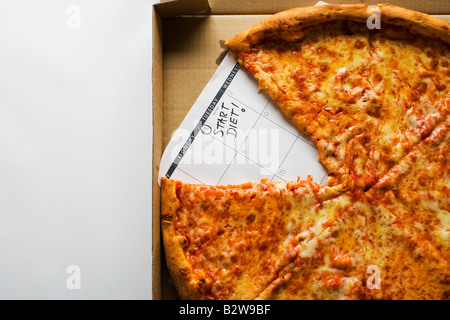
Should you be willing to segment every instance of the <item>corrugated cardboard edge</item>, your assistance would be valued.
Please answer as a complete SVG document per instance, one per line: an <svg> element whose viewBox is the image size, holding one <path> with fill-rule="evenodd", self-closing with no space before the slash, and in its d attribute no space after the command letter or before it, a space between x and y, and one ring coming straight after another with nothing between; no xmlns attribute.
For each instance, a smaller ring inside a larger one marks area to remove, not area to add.
<svg viewBox="0 0 450 320"><path fill-rule="evenodd" d="M210 11L211 8L209 4L208 0L172 0L170 1L166 1L155 5L155 7L158 12L160 17L164 18L177 16L181 15L185 15L203 13Z"/></svg>
<svg viewBox="0 0 450 320"><path fill-rule="evenodd" d="M248 15L259 14L272 14L296 7L314 6L319 0L289 0L277 1L257 0L247 1L225 0L210 0L211 10L210 14L219 15L225 15L244 14ZM322 0L325 2L332 4L352 4L365 3L373 5L384 2L409 9L435 15L444 15L450 13L450 1L446 0L439 1L407 0L391 0L387 1L375 0L364 1L360 0Z"/></svg>

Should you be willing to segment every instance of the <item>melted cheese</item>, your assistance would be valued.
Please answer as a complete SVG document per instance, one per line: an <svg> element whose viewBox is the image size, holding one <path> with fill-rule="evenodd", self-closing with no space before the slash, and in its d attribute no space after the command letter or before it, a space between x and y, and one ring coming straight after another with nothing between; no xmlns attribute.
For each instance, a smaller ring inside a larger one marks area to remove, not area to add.
<svg viewBox="0 0 450 320"><path fill-rule="evenodd" d="M348 36L346 23L334 22L332 29L326 24L308 29L301 42L268 43L252 49L252 53L236 53L243 63L256 77L273 100L277 102L284 113L305 133L312 136L319 149L320 159L333 176L332 183L340 183L350 180L350 185L367 189L378 181L394 164L399 161L444 118L445 113L439 102L448 97L450 88L449 65L450 55L438 41L431 41L418 37L411 39L409 35L387 26L373 36L364 24L352 24L353 35Z"/></svg>
<svg viewBox="0 0 450 320"><path fill-rule="evenodd" d="M309 181L282 183L263 182L259 184L248 184L244 187L238 186L217 187L198 185L182 184L176 194L181 204L174 227L175 231L187 238L187 244L183 249L187 260L192 267L194 273L207 270L206 277L210 286L204 295L229 299L244 298L254 298L257 292L269 282L277 271L289 263L297 254L301 244L314 237L315 224L326 225L327 221L332 221L339 201L334 199L327 201L329 193L333 194L337 192L332 188L319 186ZM316 207L322 207L316 213Z"/></svg>
<svg viewBox="0 0 450 320"><path fill-rule="evenodd" d="M300 257L303 258L312 258L314 255L318 247L318 243L316 238L306 242L307 243L303 246L303 250L300 253Z"/></svg>

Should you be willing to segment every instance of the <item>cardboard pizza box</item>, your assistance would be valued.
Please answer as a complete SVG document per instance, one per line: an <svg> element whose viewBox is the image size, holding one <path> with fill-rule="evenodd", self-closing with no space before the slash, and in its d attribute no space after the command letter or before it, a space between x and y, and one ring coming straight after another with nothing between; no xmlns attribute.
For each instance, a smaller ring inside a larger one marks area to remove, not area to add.
<svg viewBox="0 0 450 320"><path fill-rule="evenodd" d="M317 0L289 0L281 1L259 0L246 1L232 0L173 0L159 3L154 6L153 35L153 122L153 203L153 299L178 299L177 295L169 276L165 263L160 230L160 189L158 183L159 163L164 150L170 140L173 131L176 130L197 98L216 70L226 50L223 45L223 41L261 21L274 13L296 7L316 5ZM427 13L450 22L450 2L446 0L390 0L391 4ZM328 3L361 3L376 4L383 1L345 1L327 0Z"/></svg>

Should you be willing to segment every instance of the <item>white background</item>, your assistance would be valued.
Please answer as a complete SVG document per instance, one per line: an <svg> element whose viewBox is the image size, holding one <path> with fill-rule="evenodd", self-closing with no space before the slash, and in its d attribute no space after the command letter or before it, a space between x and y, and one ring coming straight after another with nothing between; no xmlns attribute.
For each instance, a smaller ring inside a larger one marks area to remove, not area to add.
<svg viewBox="0 0 450 320"><path fill-rule="evenodd" d="M151 298L151 191L152 119L151 98L152 0L0 0L0 299L112 299ZM68 277L67 268L72 265L80 266L81 289L69 290L66 284Z"/></svg>

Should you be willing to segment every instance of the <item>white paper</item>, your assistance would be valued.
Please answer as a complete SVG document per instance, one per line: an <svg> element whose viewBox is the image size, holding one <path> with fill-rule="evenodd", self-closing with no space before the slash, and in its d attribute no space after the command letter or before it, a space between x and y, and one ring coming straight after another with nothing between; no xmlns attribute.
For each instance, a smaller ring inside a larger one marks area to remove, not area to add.
<svg viewBox="0 0 450 320"><path fill-rule="evenodd" d="M230 52L229 52L173 136L163 155L160 166L159 179L163 176L188 183L202 183L212 185L238 184L250 181L257 182L265 178L274 181L296 181L298 177L305 180L310 174L314 181L322 184L326 183L326 170L318 160L318 151L311 139L300 132L281 112L276 104L263 92L259 91L256 79L245 69L240 68Z"/></svg>

